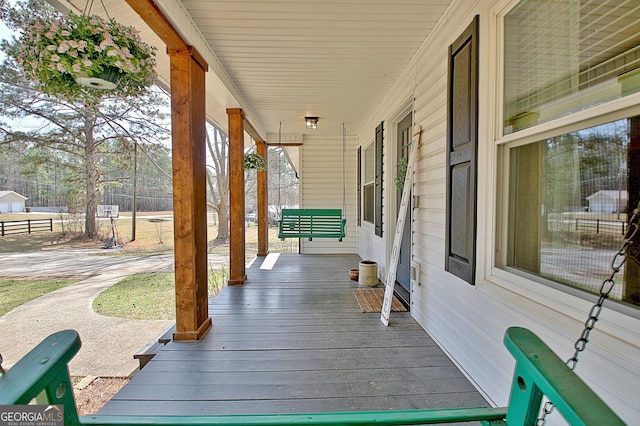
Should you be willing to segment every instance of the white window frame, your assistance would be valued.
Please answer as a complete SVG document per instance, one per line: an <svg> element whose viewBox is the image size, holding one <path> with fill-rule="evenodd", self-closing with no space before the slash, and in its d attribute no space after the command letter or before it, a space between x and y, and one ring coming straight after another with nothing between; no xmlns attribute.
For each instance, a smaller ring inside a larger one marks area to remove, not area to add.
<svg viewBox="0 0 640 426"><path fill-rule="evenodd" d="M496 4L480 27L480 58L486 60L480 60L480 115L479 119L480 155L487 154L480 160L485 164L480 166L479 179L486 185L479 185L478 200L478 221L485 226L479 227L477 241L485 246L479 248L478 267L476 281L483 290L501 293L506 290L539 302L583 322L593 302L593 296L574 288L529 274L514 271L507 266L508 214L508 202L509 148L536 142L545 138L587 128L640 114L640 93L636 93L505 135L503 123L504 18L510 10L518 4L521 0L505 0ZM640 310L611 300L607 307L613 307L610 321L601 321L598 326L610 332L619 331L620 324L635 327L640 316Z"/></svg>
<svg viewBox="0 0 640 426"><path fill-rule="evenodd" d="M361 186L362 184L361 192L362 200L361 204L362 212L362 226L371 227L373 230L375 226L375 164L376 160L375 141L371 141L368 145L364 146L362 151L363 155L362 164L362 179ZM368 186L373 187L374 209L373 217L370 221L366 219L366 209L367 207L365 203L365 188ZM368 166L373 167L373 175L371 180L365 180L367 172L366 171ZM373 149L373 153L372 164L368 164L367 153L367 149Z"/></svg>

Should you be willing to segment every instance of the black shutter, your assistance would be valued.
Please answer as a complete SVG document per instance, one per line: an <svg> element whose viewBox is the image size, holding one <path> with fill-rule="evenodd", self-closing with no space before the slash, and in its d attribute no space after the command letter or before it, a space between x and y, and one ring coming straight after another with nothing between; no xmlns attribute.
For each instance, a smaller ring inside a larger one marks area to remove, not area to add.
<svg viewBox="0 0 640 426"><path fill-rule="evenodd" d="M464 32L449 48L448 83L447 164L446 253L445 270L474 285L475 274L476 226L477 154L478 74L478 29L479 19L477 15L471 24Z"/></svg>
<svg viewBox="0 0 640 426"><path fill-rule="evenodd" d="M383 122L381 122L379 126L376 127L375 136L375 198L375 214L374 218L375 232L376 235L382 237L383 233L382 224L382 212L383 204L382 200L383 194Z"/></svg>
<svg viewBox="0 0 640 426"><path fill-rule="evenodd" d="M362 147L358 147L357 154L357 225L361 227L361 222L362 212L361 208L362 198L362 175L361 177L362 169Z"/></svg>

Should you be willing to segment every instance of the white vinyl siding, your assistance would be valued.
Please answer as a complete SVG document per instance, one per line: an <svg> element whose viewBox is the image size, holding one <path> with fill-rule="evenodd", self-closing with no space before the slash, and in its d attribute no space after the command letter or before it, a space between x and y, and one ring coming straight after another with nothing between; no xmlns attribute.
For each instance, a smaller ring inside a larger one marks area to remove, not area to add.
<svg viewBox="0 0 640 426"><path fill-rule="evenodd" d="M305 137L300 150L301 154L300 195L301 193L300 207L310 209L343 209L343 141L341 137L331 138ZM312 241L301 239L301 252L309 254L347 254L356 252L357 230L356 201L356 146L353 138L347 138L345 154L345 171L346 211L342 213L346 220L346 236L340 243L337 239L329 238L317 238Z"/></svg>
<svg viewBox="0 0 640 426"><path fill-rule="evenodd" d="M419 284L411 288L411 313L490 400L497 405L505 405L508 400L514 363L502 341L506 329L511 326L525 326L540 336L562 359L570 356L591 306L589 302L494 267L494 253L503 249L501 229L496 227L496 217L504 206L496 204L498 182L502 177L497 173L498 151L493 141L501 126L500 82L496 77L500 71L496 48L501 45L498 13L504 13L517 2L506 0L459 0L452 3L444 17L358 135L361 140L370 141L376 124L395 116L406 100L415 97L415 126L423 129L422 142L418 150L413 193L419 201L419 207L413 211L412 238L412 261L421 264ZM478 218L476 287L472 286L444 271L445 253L446 140L447 100L447 48L471 22L476 14L480 15L480 49L478 189ZM640 407L635 389L640 381L640 359L636 356L640 342L640 320L606 308L591 337L588 348L582 356L576 372L630 425L640 417ZM358 241L358 255L378 262L382 275L386 269L391 245L388 237L395 226L395 218L385 217L384 243L374 236L372 227L362 226ZM624 99L628 108L640 109L640 96L633 94ZM391 125L385 128L385 156L393 142L388 138ZM388 178L385 183L385 196L396 189ZM386 173L391 162L385 161ZM388 205L384 211L390 217Z"/></svg>

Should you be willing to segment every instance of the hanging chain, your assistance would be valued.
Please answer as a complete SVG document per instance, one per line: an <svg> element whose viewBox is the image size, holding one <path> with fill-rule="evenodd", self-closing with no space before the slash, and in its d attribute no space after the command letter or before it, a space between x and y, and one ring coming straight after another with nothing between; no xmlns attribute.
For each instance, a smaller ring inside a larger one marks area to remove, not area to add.
<svg viewBox="0 0 640 426"><path fill-rule="evenodd" d="M347 131L344 123L343 122L342 135L343 139L342 150L342 182L343 198L342 215L346 218L346 196L345 173L345 165L346 143Z"/></svg>
<svg viewBox="0 0 640 426"><path fill-rule="evenodd" d="M83 9L82 14L85 15L90 15L91 13L91 9L93 8L94 0L87 0ZM111 19L111 18L105 5L104 0L100 0L100 2L105 13L107 17L107 19Z"/></svg>
<svg viewBox="0 0 640 426"><path fill-rule="evenodd" d="M600 296L598 300L591 309L588 317L584 324L584 329L574 345L575 350L573 356L566 361L566 365L573 371L576 367L580 353L585 350L590 334L599 318L605 301L609 296L615 285L614 278L620 271L626 260L626 256L631 246L634 242L636 238L640 237L640 201L629 221L629 226L622 245L618 252L614 256L611 265L612 272L610 276L604 280L600 288ZM546 417L554 411L555 407L552 401L547 401L544 405L541 416L536 423L537 426L544 426L546 422Z"/></svg>

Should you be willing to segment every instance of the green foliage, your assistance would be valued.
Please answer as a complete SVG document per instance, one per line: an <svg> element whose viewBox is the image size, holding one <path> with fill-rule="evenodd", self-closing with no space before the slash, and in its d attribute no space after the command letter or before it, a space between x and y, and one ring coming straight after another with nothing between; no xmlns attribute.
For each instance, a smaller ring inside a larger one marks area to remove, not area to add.
<svg viewBox="0 0 640 426"><path fill-rule="evenodd" d="M408 158L401 158L396 165L397 169L397 174L394 182L397 188L402 191L404 187L405 180L408 167Z"/></svg>
<svg viewBox="0 0 640 426"><path fill-rule="evenodd" d="M223 287L227 284L229 277L229 270L228 266L221 266L217 268L210 266L208 273L208 293L211 298L221 291Z"/></svg>
<svg viewBox="0 0 640 426"><path fill-rule="evenodd" d="M93 310L102 315L130 319L163 320L170 320L175 318L175 273L153 273L151 274L135 274L127 277L102 292L93 302Z"/></svg>
<svg viewBox="0 0 640 426"><path fill-rule="evenodd" d="M93 302L93 310L102 315L130 319L167 320L175 319L175 273L134 274L123 279L100 294ZM209 284L209 296L215 296L227 283L229 276L228 267L222 266L217 268L210 267L208 276Z"/></svg>
<svg viewBox="0 0 640 426"><path fill-rule="evenodd" d="M0 279L0 317L19 306L55 290L77 282L79 280L63 279L30 279L26 280L20 279Z"/></svg>
<svg viewBox="0 0 640 426"><path fill-rule="evenodd" d="M154 147L162 145L169 138L168 95L156 88L142 90L138 82L121 84L130 84L116 91L85 90L93 91L91 97L69 96L64 89L55 89L57 83L51 82L52 91L27 78L14 59L18 57L23 61L46 60L39 56L25 55L26 46L20 42L28 35L28 28L38 29L42 26L43 34L31 34L30 44L42 43L45 49L53 44L55 38L77 30L68 23L63 26L60 13L41 0L0 0L0 18L10 28L23 34L21 39L14 38L1 42L1 48L7 54L0 67L0 110L4 111L0 119L0 151L19 144L21 156L19 162L23 171L39 184L56 188L46 205L66 205L73 211L77 200L81 200L85 215L85 233L88 238L96 237L95 212L97 204L102 201L102 191L108 186L117 187L132 179L133 149L137 145L139 157L143 156L155 164L154 153L161 152L163 159L169 156L166 152ZM61 62L64 55L82 61L84 53L89 54L90 44L110 61L122 60L124 56L133 55L129 59L132 68L148 66L145 76L150 78L152 57L143 64L133 61L144 57L129 44L133 38L128 37L127 28L115 27L109 38L101 30L115 24L108 22L97 23L96 38L80 45L57 39L58 47L55 52ZM157 161L157 167L171 170L166 161ZM146 185L143 179L138 179L139 189L159 185ZM162 195L170 198L170 192L164 185ZM33 200L43 194L39 187L36 196L27 195ZM42 54L52 56L54 51L46 49ZM70 19L82 20L91 18L77 16ZM162 179L171 183L170 175L165 175ZM55 68L50 74L63 73ZM140 96L124 96L123 89L128 94ZM105 40L104 49L99 47ZM66 200L59 199L64 193ZM47 95L37 89L43 89Z"/></svg>
<svg viewBox="0 0 640 426"><path fill-rule="evenodd" d="M143 43L134 27L123 26L112 19L105 20L96 15L79 15L70 13L57 19L45 18L36 18L26 26L18 43L13 45L9 52L21 66L27 78L37 82L37 89L45 93L72 101L82 100L95 103L105 94L104 90L92 87L96 82L93 77L105 78L103 73L112 73L116 79L115 89L110 90L110 95L127 96L138 96L155 82L155 48Z"/></svg>
<svg viewBox="0 0 640 426"><path fill-rule="evenodd" d="M258 153L248 153L244 155L244 168L248 170L253 170L262 171L267 170L268 166L266 159Z"/></svg>

